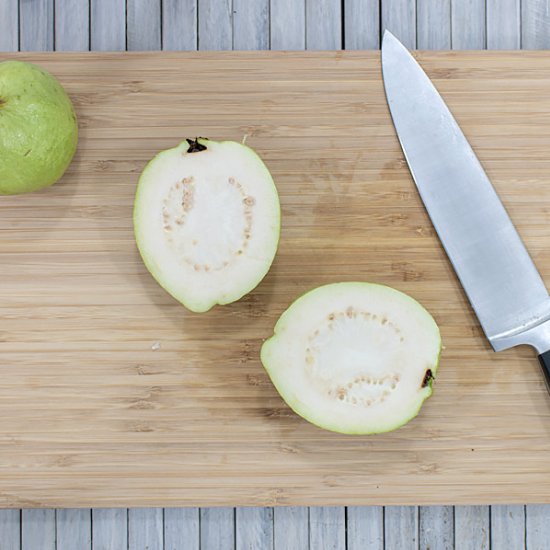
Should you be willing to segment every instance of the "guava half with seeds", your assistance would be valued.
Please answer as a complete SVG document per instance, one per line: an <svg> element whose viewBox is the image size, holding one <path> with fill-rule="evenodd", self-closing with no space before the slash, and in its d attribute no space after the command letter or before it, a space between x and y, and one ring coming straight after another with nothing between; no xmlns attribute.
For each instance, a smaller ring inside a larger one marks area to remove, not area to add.
<svg viewBox="0 0 550 550"><path fill-rule="evenodd" d="M218 142L201 138L184 141L176 147L159 153L145 168L139 180L134 205L134 226L136 242L146 267L161 286L191 311L205 312L217 304L226 304L236 301L256 287L268 272L277 250L280 230L280 208L277 190L269 171L258 155L250 148L243 144L231 141Z"/></svg>
<svg viewBox="0 0 550 550"><path fill-rule="evenodd" d="M432 381L437 371L441 347L440 331L433 318L416 300L401 292L386 286L362 282L345 282L321 286L300 297L282 314L275 327L273 336L264 342L261 351L261 360L280 395L295 412L310 422L324 429L347 434L372 434L386 432L399 428L417 415L423 403L432 393Z"/></svg>
<svg viewBox="0 0 550 550"><path fill-rule="evenodd" d="M61 177L70 163L76 150L78 135L78 128L75 113L70 99L57 79L51 74L39 67L30 63L18 61L5 61L0 64L0 195L6 195L31 192L50 186Z"/></svg>

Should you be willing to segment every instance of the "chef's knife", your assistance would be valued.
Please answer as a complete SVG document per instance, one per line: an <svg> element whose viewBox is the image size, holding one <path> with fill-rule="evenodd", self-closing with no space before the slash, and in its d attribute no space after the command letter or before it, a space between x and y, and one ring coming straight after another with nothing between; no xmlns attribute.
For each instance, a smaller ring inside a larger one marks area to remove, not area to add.
<svg viewBox="0 0 550 550"><path fill-rule="evenodd" d="M382 70L387 100L397 135L417 188L440 239L487 337L496 352L521 344L531 345L537 350L547 385L550 391L550 297L543 281L483 168L454 118L433 84L410 53L390 32L386 31L382 42Z"/></svg>

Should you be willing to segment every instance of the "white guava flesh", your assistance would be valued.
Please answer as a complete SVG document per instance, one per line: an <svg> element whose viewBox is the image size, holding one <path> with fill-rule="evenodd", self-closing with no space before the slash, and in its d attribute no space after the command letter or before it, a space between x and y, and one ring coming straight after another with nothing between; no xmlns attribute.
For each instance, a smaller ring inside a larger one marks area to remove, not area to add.
<svg viewBox="0 0 550 550"><path fill-rule="evenodd" d="M185 141L176 147L159 153L145 168L139 180L134 207L134 225L136 241L145 265L159 284L186 307L195 312L207 311L216 304L226 304L237 300L257 286L269 270L276 252L280 230L280 209L277 191L269 171L257 154L247 146L233 141L217 142L199 138Z"/></svg>
<svg viewBox="0 0 550 550"><path fill-rule="evenodd" d="M432 393L432 381L438 367L441 344L439 329L430 314L417 302L407 295L386 286L361 282L346 282L321 286L300 297L282 314L275 327L273 336L264 343L261 350L261 360L280 395L295 412L319 427L346 434L371 434L391 431L406 423L417 415L423 403Z"/></svg>

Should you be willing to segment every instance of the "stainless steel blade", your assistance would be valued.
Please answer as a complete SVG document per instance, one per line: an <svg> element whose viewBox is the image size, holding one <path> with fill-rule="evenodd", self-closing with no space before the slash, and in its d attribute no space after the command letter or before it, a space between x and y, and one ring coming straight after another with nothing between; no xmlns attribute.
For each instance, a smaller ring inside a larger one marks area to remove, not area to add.
<svg viewBox="0 0 550 550"><path fill-rule="evenodd" d="M496 351L524 343L532 345L541 353L550 350L550 297L534 264L485 172L463 133L441 97L425 73L405 47L390 32L385 32L382 48L382 70L387 99L399 140L419 192L436 230L485 332L493 347Z"/></svg>

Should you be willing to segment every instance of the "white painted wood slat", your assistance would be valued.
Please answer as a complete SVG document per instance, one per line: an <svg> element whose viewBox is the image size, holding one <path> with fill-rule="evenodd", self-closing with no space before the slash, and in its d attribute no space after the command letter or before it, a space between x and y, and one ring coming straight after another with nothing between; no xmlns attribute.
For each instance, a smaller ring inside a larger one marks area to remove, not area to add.
<svg viewBox="0 0 550 550"><path fill-rule="evenodd" d="M381 31L388 30L394 34L403 44L409 48L416 48L416 0L383 0L381 6Z"/></svg>
<svg viewBox="0 0 550 550"><path fill-rule="evenodd" d="M382 506L350 506L347 510L347 550L384 550L384 511Z"/></svg>
<svg viewBox="0 0 550 550"><path fill-rule="evenodd" d="M264 508L260 507L244 507L236 509L236 550L273 550L273 508L269 507Z"/></svg>
<svg viewBox="0 0 550 550"><path fill-rule="evenodd" d="M92 509L92 550L128 550L128 509Z"/></svg>
<svg viewBox="0 0 550 550"><path fill-rule="evenodd" d="M452 39L451 41L453 49L486 49L486 5L485 0L461 0L451 2L451 25Z"/></svg>
<svg viewBox="0 0 550 550"><path fill-rule="evenodd" d="M311 50L337 50L342 49L341 6L340 0L318 0L314 1L306 1L306 49Z"/></svg>
<svg viewBox="0 0 550 550"><path fill-rule="evenodd" d="M54 0L34 0L31 2L27 0L21 0L19 5L20 45L21 51L50 51L54 49Z"/></svg>
<svg viewBox="0 0 550 550"><path fill-rule="evenodd" d="M55 7L55 19L54 23L55 31L55 48L59 51L87 51L90 47L90 41L89 0L65 0L56 2Z"/></svg>
<svg viewBox="0 0 550 550"><path fill-rule="evenodd" d="M56 550L56 511L52 509L26 509L22 511L22 523L21 550Z"/></svg>
<svg viewBox="0 0 550 550"><path fill-rule="evenodd" d="M501 49L512 50L519 49L521 45L521 0L487 0L487 48L496 50Z"/></svg>
<svg viewBox="0 0 550 550"><path fill-rule="evenodd" d="M420 549L441 550L454 550L454 510L452 506L423 506L419 508L419 545Z"/></svg>
<svg viewBox="0 0 550 550"><path fill-rule="evenodd" d="M57 550L91 550L91 509L59 509L56 514L56 532Z"/></svg>
<svg viewBox="0 0 550 550"><path fill-rule="evenodd" d="M344 4L345 44L345 49L353 50L368 49L378 49L380 46L380 6L378 0L347 0Z"/></svg>
<svg viewBox="0 0 550 550"><path fill-rule="evenodd" d="M127 3L127 50L161 50L161 7L160 0L132 0Z"/></svg>
<svg viewBox="0 0 550 550"><path fill-rule="evenodd" d="M271 0L270 9L270 29L271 43L270 45L272 50L305 50L305 0Z"/></svg>
<svg viewBox="0 0 550 550"><path fill-rule="evenodd" d="M491 507L491 550L525 550L525 506L521 505L496 505Z"/></svg>
<svg viewBox="0 0 550 550"><path fill-rule="evenodd" d="M526 505L526 546L527 550L548 550L550 547L550 505Z"/></svg>
<svg viewBox="0 0 550 550"><path fill-rule="evenodd" d="M17 509L7 509L5 510L0 510L0 548L3 550L21 550L21 511Z"/></svg>
<svg viewBox="0 0 550 550"><path fill-rule="evenodd" d="M90 31L91 41L90 46L92 50L101 51L121 51L126 49L126 0L90 0Z"/></svg>
<svg viewBox="0 0 550 550"><path fill-rule="evenodd" d="M231 50L233 46L232 0L201 0L198 5L198 48L201 50Z"/></svg>
<svg viewBox="0 0 550 550"><path fill-rule="evenodd" d="M199 512L199 508L166 508L164 511L164 550L199 550L200 546L200 533Z"/></svg>
<svg viewBox="0 0 550 550"><path fill-rule="evenodd" d="M164 544L163 508L138 508L128 510L128 550L163 550Z"/></svg>
<svg viewBox="0 0 550 550"><path fill-rule="evenodd" d="M489 506L455 506L455 550L489 550L489 536L490 530L489 517L490 513Z"/></svg>
<svg viewBox="0 0 550 550"><path fill-rule="evenodd" d="M309 530L310 548L324 550L345 550L346 546L346 532L345 507L310 507L310 513Z"/></svg>
<svg viewBox="0 0 550 550"><path fill-rule="evenodd" d="M2 0L0 3L0 51L17 51L19 46L19 13L18 0Z"/></svg>
<svg viewBox="0 0 550 550"><path fill-rule="evenodd" d="M389 506L385 508L384 522L385 540L385 550L414 550L418 549L418 538L419 526L418 507L414 506Z"/></svg>
<svg viewBox="0 0 550 550"><path fill-rule="evenodd" d="M198 46L197 41L197 0L162 0L162 46L164 50L196 50Z"/></svg>
<svg viewBox="0 0 550 550"><path fill-rule="evenodd" d="M269 0L255 0L253 3L248 0L233 0L233 49L238 50L264 50L269 49L270 42L269 31Z"/></svg>
<svg viewBox="0 0 550 550"><path fill-rule="evenodd" d="M417 0L417 47L420 49L426 49L431 50L442 49L446 50L451 48L451 0Z"/></svg>
<svg viewBox="0 0 550 550"><path fill-rule="evenodd" d="M201 550L218 550L223 548L225 550L235 550L235 510L232 508L203 508L200 512L200 532Z"/></svg>
<svg viewBox="0 0 550 550"><path fill-rule="evenodd" d="M521 21L522 49L550 49L550 0L523 0L521 4L522 13L521 14Z"/></svg>
<svg viewBox="0 0 550 550"><path fill-rule="evenodd" d="M274 510L274 550L310 550L309 537L309 509L306 507L276 507Z"/></svg>

